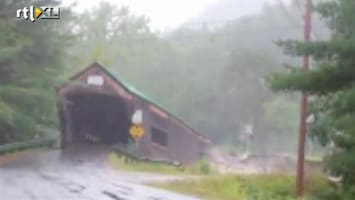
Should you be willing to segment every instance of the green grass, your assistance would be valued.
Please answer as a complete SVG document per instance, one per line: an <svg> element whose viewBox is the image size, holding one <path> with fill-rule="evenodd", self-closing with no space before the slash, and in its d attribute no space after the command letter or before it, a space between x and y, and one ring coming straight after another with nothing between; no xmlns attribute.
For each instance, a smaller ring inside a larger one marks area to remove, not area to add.
<svg viewBox="0 0 355 200"><path fill-rule="evenodd" d="M108 155L108 161L115 169L129 171L133 171L146 172L163 174L186 175L205 175L212 174L213 172L208 162L203 161L195 164L195 165L179 167L171 165L159 163L139 161L128 159L128 160L114 152L113 152Z"/></svg>
<svg viewBox="0 0 355 200"><path fill-rule="evenodd" d="M198 180L191 180L177 181L166 183L161 183L153 184L153 186L178 192L193 195L210 200L294 200L294 195L295 181L293 176L281 175L244 175L246 176L238 175L231 175L229 176L214 176L202 178ZM307 199L312 199L314 195L323 191L327 186L326 180L323 177L317 176L306 179L306 193Z"/></svg>

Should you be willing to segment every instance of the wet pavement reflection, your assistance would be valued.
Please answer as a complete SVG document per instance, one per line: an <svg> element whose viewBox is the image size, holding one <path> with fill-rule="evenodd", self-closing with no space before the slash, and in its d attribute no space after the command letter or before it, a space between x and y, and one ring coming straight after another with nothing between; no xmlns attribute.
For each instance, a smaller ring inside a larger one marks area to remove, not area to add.
<svg viewBox="0 0 355 200"><path fill-rule="evenodd" d="M162 190L156 189L142 185L141 182L152 180L157 176L140 173L117 172L108 165L106 159L109 151L106 147L90 146L81 146L77 148L63 151L59 150L37 151L29 156L0 167L0 199L3 200L198 200L195 198L189 197Z"/></svg>

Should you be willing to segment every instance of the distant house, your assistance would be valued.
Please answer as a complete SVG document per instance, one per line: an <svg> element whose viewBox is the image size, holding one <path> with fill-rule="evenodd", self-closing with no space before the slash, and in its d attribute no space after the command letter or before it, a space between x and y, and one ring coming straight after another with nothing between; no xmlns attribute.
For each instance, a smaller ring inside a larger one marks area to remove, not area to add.
<svg viewBox="0 0 355 200"><path fill-rule="evenodd" d="M69 82L57 89L58 96L61 100L58 104L58 111L61 124L61 132L62 136L61 143L63 148L80 143L93 142L110 145L118 144L127 145L130 140L129 128L131 127L131 115L138 110L142 110L143 114L143 120L142 124L145 130L144 136L135 142L135 149L138 155L142 157L156 159L162 159L187 163L195 162L201 158L209 144L209 140L204 136L200 134L187 125L180 119L158 105L128 84L116 76L101 65L96 62L72 77Z"/></svg>

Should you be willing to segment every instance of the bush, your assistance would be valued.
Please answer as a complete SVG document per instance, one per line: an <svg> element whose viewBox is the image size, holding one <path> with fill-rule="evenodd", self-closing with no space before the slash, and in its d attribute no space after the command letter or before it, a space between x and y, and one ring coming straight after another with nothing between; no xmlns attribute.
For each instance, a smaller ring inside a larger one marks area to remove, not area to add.
<svg viewBox="0 0 355 200"><path fill-rule="evenodd" d="M199 166L200 170L200 173L203 174L208 175L212 173L212 169L211 164L206 160L204 160L199 163L200 167Z"/></svg>

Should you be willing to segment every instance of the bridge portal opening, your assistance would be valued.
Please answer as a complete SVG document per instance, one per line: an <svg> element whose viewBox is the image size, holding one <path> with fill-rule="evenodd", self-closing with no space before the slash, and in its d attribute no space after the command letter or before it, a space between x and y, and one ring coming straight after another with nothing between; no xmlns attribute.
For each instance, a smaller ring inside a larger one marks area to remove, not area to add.
<svg viewBox="0 0 355 200"><path fill-rule="evenodd" d="M103 144L107 145L120 144L128 144L129 138L129 133L130 120L125 102L118 96L93 93L75 93L75 94L67 96L68 104L67 108L70 122L68 124L70 132L69 132L72 143L80 143Z"/></svg>

